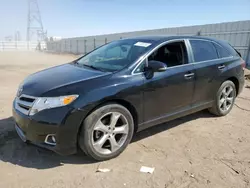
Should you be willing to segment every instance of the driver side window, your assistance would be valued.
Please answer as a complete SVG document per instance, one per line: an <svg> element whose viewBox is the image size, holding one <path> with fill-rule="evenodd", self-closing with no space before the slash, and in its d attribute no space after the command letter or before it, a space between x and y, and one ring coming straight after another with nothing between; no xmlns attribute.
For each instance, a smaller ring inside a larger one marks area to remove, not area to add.
<svg viewBox="0 0 250 188"><path fill-rule="evenodd" d="M185 41L177 41L179 42L175 42L169 43L155 50L148 58L148 63L150 66L150 61L159 61L166 64L168 68L169 67L172 67L181 65L189 63L188 62L188 58L186 46L184 42ZM145 59L135 70L134 73L137 73L144 72L144 68L146 63Z"/></svg>
<svg viewBox="0 0 250 188"><path fill-rule="evenodd" d="M177 41L179 42L175 42L169 43L159 48L151 54L148 58L149 63L150 65L150 61L154 60L155 61L159 61L164 63L168 66L166 67L172 67L185 64L188 63L187 52L186 47L184 41Z"/></svg>

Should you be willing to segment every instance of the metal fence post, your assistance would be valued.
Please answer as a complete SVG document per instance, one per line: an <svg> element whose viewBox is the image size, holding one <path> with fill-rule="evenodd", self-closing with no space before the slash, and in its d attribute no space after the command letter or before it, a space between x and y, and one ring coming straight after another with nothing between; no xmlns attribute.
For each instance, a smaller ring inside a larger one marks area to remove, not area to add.
<svg viewBox="0 0 250 188"><path fill-rule="evenodd" d="M105 44L107 44L107 38L105 38Z"/></svg>
<svg viewBox="0 0 250 188"><path fill-rule="evenodd" d="M201 30L199 30L196 34L197 36L201 36Z"/></svg>
<svg viewBox="0 0 250 188"><path fill-rule="evenodd" d="M87 53L86 48L86 44L87 40L85 38L84 43L84 54L86 54Z"/></svg>
<svg viewBox="0 0 250 188"><path fill-rule="evenodd" d="M63 53L63 41L60 41L60 52Z"/></svg>
<svg viewBox="0 0 250 188"><path fill-rule="evenodd" d="M66 46L67 48L66 40L65 40L64 53L66 52Z"/></svg>
<svg viewBox="0 0 250 188"><path fill-rule="evenodd" d="M94 37L94 50L96 47L96 39Z"/></svg>
<svg viewBox="0 0 250 188"><path fill-rule="evenodd" d="M72 43L70 38L69 43L69 53L72 53L72 50L71 52L72 48Z"/></svg>
<svg viewBox="0 0 250 188"><path fill-rule="evenodd" d="M78 47L79 49L78 45L78 42L80 41L76 40L76 54L80 53L79 52Z"/></svg>
<svg viewBox="0 0 250 188"><path fill-rule="evenodd" d="M246 61L246 67L250 69L250 33L249 36L249 44L247 52Z"/></svg>
<svg viewBox="0 0 250 188"><path fill-rule="evenodd" d="M247 53L246 62L247 65L246 65L249 70L250 68L250 43L249 45Z"/></svg>

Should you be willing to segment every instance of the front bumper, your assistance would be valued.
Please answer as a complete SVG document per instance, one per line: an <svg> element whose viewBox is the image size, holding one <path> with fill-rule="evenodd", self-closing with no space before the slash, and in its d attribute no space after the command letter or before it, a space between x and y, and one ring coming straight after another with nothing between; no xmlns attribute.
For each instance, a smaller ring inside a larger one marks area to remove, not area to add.
<svg viewBox="0 0 250 188"><path fill-rule="evenodd" d="M16 129L18 134L23 141L28 141L38 146L46 148L62 155L68 155L73 154L77 152L77 138L78 130L82 121L81 116L79 112L71 112L69 108L65 107L54 109L50 109L39 112L36 116L29 116L22 113L15 108L14 101L13 106L13 117L16 123ZM46 136L51 134L55 135L56 139L56 145L50 145L45 143Z"/></svg>

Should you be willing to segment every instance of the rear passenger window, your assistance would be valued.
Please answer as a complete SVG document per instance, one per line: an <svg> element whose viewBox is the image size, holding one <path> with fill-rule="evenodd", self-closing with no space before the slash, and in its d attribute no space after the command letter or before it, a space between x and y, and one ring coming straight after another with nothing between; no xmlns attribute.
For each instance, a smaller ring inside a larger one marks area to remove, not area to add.
<svg viewBox="0 0 250 188"><path fill-rule="evenodd" d="M213 43L218 53L220 58L231 57L232 56L228 51L228 50L217 44Z"/></svg>
<svg viewBox="0 0 250 188"><path fill-rule="evenodd" d="M210 60L217 59L218 57L216 50L214 46L211 42L207 41L199 40L190 40L190 43L193 51L194 59L195 62L205 61Z"/></svg>

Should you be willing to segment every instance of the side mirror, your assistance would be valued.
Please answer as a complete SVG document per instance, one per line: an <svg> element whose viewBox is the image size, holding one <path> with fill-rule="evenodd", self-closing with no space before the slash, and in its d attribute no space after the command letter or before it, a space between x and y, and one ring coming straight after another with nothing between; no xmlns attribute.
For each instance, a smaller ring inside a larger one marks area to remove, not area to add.
<svg viewBox="0 0 250 188"><path fill-rule="evenodd" d="M152 60L148 62L148 66L147 69L149 69L153 71L154 72L163 72L167 70L167 65L165 63L158 61Z"/></svg>

